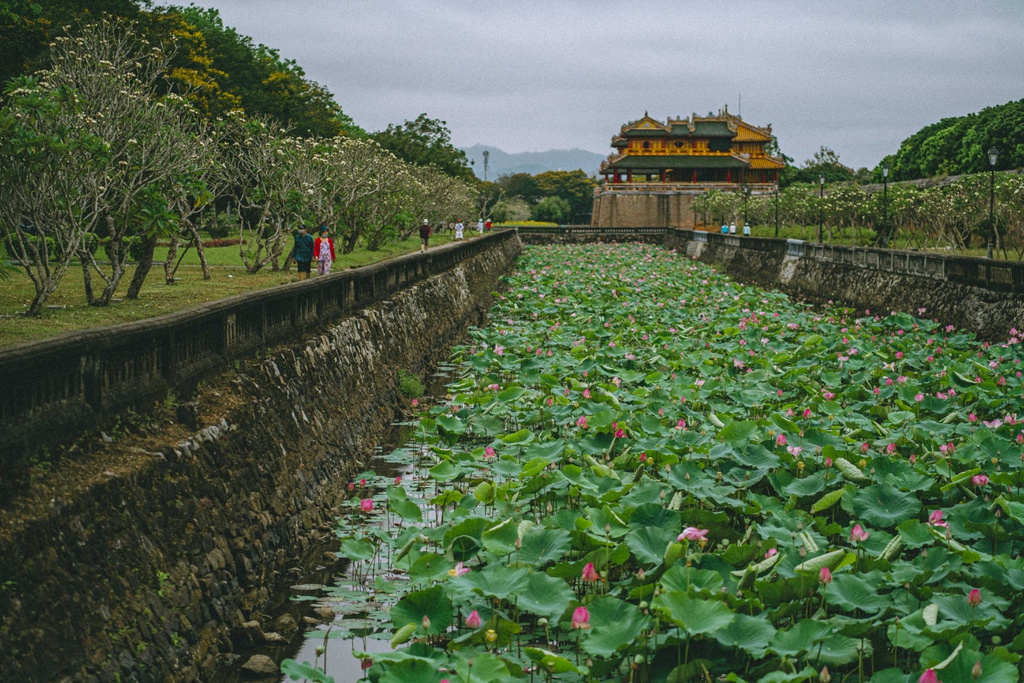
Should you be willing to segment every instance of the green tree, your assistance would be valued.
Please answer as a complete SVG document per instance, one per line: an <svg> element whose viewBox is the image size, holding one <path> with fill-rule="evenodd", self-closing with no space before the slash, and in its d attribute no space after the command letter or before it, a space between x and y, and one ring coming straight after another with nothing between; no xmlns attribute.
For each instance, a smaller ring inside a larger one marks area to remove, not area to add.
<svg viewBox="0 0 1024 683"><path fill-rule="evenodd" d="M536 175L536 181L538 189L545 197L559 197L567 201L570 207L570 214L567 220L574 224L589 224L592 212L594 192L597 183L582 170L573 171L549 171Z"/></svg>
<svg viewBox="0 0 1024 683"><path fill-rule="evenodd" d="M535 203L540 200L543 195L537 186L537 182L535 177L527 173L517 173L500 176L496 183L504 190L506 197L518 197L531 204Z"/></svg>
<svg viewBox="0 0 1024 683"><path fill-rule="evenodd" d="M179 15L202 34L206 56L210 63L208 77L217 83L219 90L233 98L249 116L269 116L284 124L292 134L303 137L314 136L330 137L353 129L354 125L324 87L306 78L304 71L292 60L283 59L277 50L258 44L224 24L217 10L200 8L193 5L186 8L172 7L166 11ZM226 111L210 112L221 116Z"/></svg>
<svg viewBox="0 0 1024 683"><path fill-rule="evenodd" d="M545 197L534 206L532 213L534 219L540 221L559 223L565 223L569 217L571 212L571 208L569 203L566 199L559 197Z"/></svg>
<svg viewBox="0 0 1024 683"><path fill-rule="evenodd" d="M419 166L433 165L449 175L468 181L475 181L475 176L469 165L465 152L457 148L452 144L449 130L445 121L430 118L424 112L414 120L399 125L391 124L384 130L372 134L371 138L401 159Z"/></svg>
<svg viewBox="0 0 1024 683"><path fill-rule="evenodd" d="M8 82L11 78L37 70L43 66L47 47L54 38L65 33L67 29L95 21L105 15L136 21L141 19L149 3L136 0L0 0L0 85Z"/></svg>
<svg viewBox="0 0 1024 683"><path fill-rule="evenodd" d="M895 154L885 157L873 173L874 182L882 182L881 167L886 164L891 168L890 180L908 180L928 177L986 172L990 170L987 152L993 146L1000 152L997 169L1020 168L1024 165L1024 99L992 107L961 117L950 117L924 127L903 141Z"/></svg>

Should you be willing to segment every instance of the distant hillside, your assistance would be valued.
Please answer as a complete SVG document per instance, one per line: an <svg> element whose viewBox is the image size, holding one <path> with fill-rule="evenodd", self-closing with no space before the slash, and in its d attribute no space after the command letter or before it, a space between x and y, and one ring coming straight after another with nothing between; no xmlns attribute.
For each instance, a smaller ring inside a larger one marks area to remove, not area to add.
<svg viewBox="0 0 1024 683"><path fill-rule="evenodd" d="M607 157L604 155L580 149L549 150L542 152L527 152L511 154L494 147L477 144L463 150L472 163L472 167L477 176L482 179L484 175L484 165L483 150L489 150L487 179L493 181L503 175L518 173L526 173L534 175L548 171L564 170L568 171L581 169L589 175L596 174L602 161Z"/></svg>
<svg viewBox="0 0 1024 683"><path fill-rule="evenodd" d="M979 112L960 117L947 118L923 128L902 142L898 152L883 159L892 169L892 180L909 180L936 176L983 172L989 170L987 151L993 146L999 151L998 170L1024 167L1024 100L986 108ZM881 173L876 169L873 179L881 181Z"/></svg>

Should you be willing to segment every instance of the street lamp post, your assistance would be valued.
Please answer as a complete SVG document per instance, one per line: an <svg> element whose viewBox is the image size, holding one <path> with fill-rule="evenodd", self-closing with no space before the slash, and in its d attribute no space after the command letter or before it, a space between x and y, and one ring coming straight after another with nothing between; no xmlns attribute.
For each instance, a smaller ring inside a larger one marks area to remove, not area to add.
<svg viewBox="0 0 1024 683"><path fill-rule="evenodd" d="M989 232L987 250L987 258L992 259L995 239L994 206L994 171L998 158L999 152L995 147L991 147L987 153L990 166L990 209Z"/></svg>
<svg viewBox="0 0 1024 683"><path fill-rule="evenodd" d="M883 180L883 215L881 235L880 246L885 249L888 245L889 233L887 218L887 187L890 168L887 164L883 164L882 168Z"/></svg>
<svg viewBox="0 0 1024 683"><path fill-rule="evenodd" d="M825 177L822 173L819 177L820 190L819 195L820 200L819 203L819 223L818 242L823 243L823 193L825 181Z"/></svg>

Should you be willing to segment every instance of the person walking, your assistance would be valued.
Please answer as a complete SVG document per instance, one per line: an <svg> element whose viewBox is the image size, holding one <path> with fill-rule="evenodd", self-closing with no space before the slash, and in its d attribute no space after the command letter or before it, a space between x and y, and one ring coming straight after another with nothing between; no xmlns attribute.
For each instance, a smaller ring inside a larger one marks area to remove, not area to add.
<svg viewBox="0 0 1024 683"><path fill-rule="evenodd" d="M483 236L484 230L484 222L483 218L480 218L477 223L477 229L479 234Z"/></svg>
<svg viewBox="0 0 1024 683"><path fill-rule="evenodd" d="M492 223L490 218L488 218L485 223L485 226L486 230L491 230L492 226Z"/></svg>
<svg viewBox="0 0 1024 683"><path fill-rule="evenodd" d="M320 231L320 236L315 240L313 252L317 256L318 270L318 275L326 275L330 274L332 264L335 259L335 253L333 241L330 237L328 228L322 225Z"/></svg>
<svg viewBox="0 0 1024 683"><path fill-rule="evenodd" d="M730 223L729 228L728 230L729 234L734 235L736 234L736 227L735 222L731 222L733 223Z"/></svg>
<svg viewBox="0 0 1024 683"><path fill-rule="evenodd" d="M420 252L423 253L428 249L428 241L431 234L431 228L428 219L423 219L422 223L419 229L419 233L421 242L420 248Z"/></svg>
<svg viewBox="0 0 1024 683"><path fill-rule="evenodd" d="M311 264L314 253L314 240L307 232L305 225L300 225L299 231L294 235L294 245L293 252L299 279L300 281L306 279L310 276Z"/></svg>
<svg viewBox="0 0 1024 683"><path fill-rule="evenodd" d="M459 241L463 240L464 236L464 225L460 217L455 224L455 240Z"/></svg>

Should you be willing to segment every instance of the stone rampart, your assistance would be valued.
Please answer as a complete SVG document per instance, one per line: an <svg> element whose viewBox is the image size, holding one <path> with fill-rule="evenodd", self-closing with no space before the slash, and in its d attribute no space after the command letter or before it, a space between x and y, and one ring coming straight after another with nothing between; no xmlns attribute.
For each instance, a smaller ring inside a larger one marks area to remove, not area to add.
<svg viewBox="0 0 1024 683"><path fill-rule="evenodd" d="M481 240L478 251L425 278L392 291L389 297L319 328L305 327L303 341L287 341L202 382L186 405L158 409L137 418L130 429L64 461L0 510L0 681L207 681L223 654L256 632L252 627L273 595L287 589L304 554L330 533L346 487L388 425L408 404L397 391L399 368L416 374L448 355L450 346L487 310L491 293L522 247L512 233L501 239Z"/></svg>

